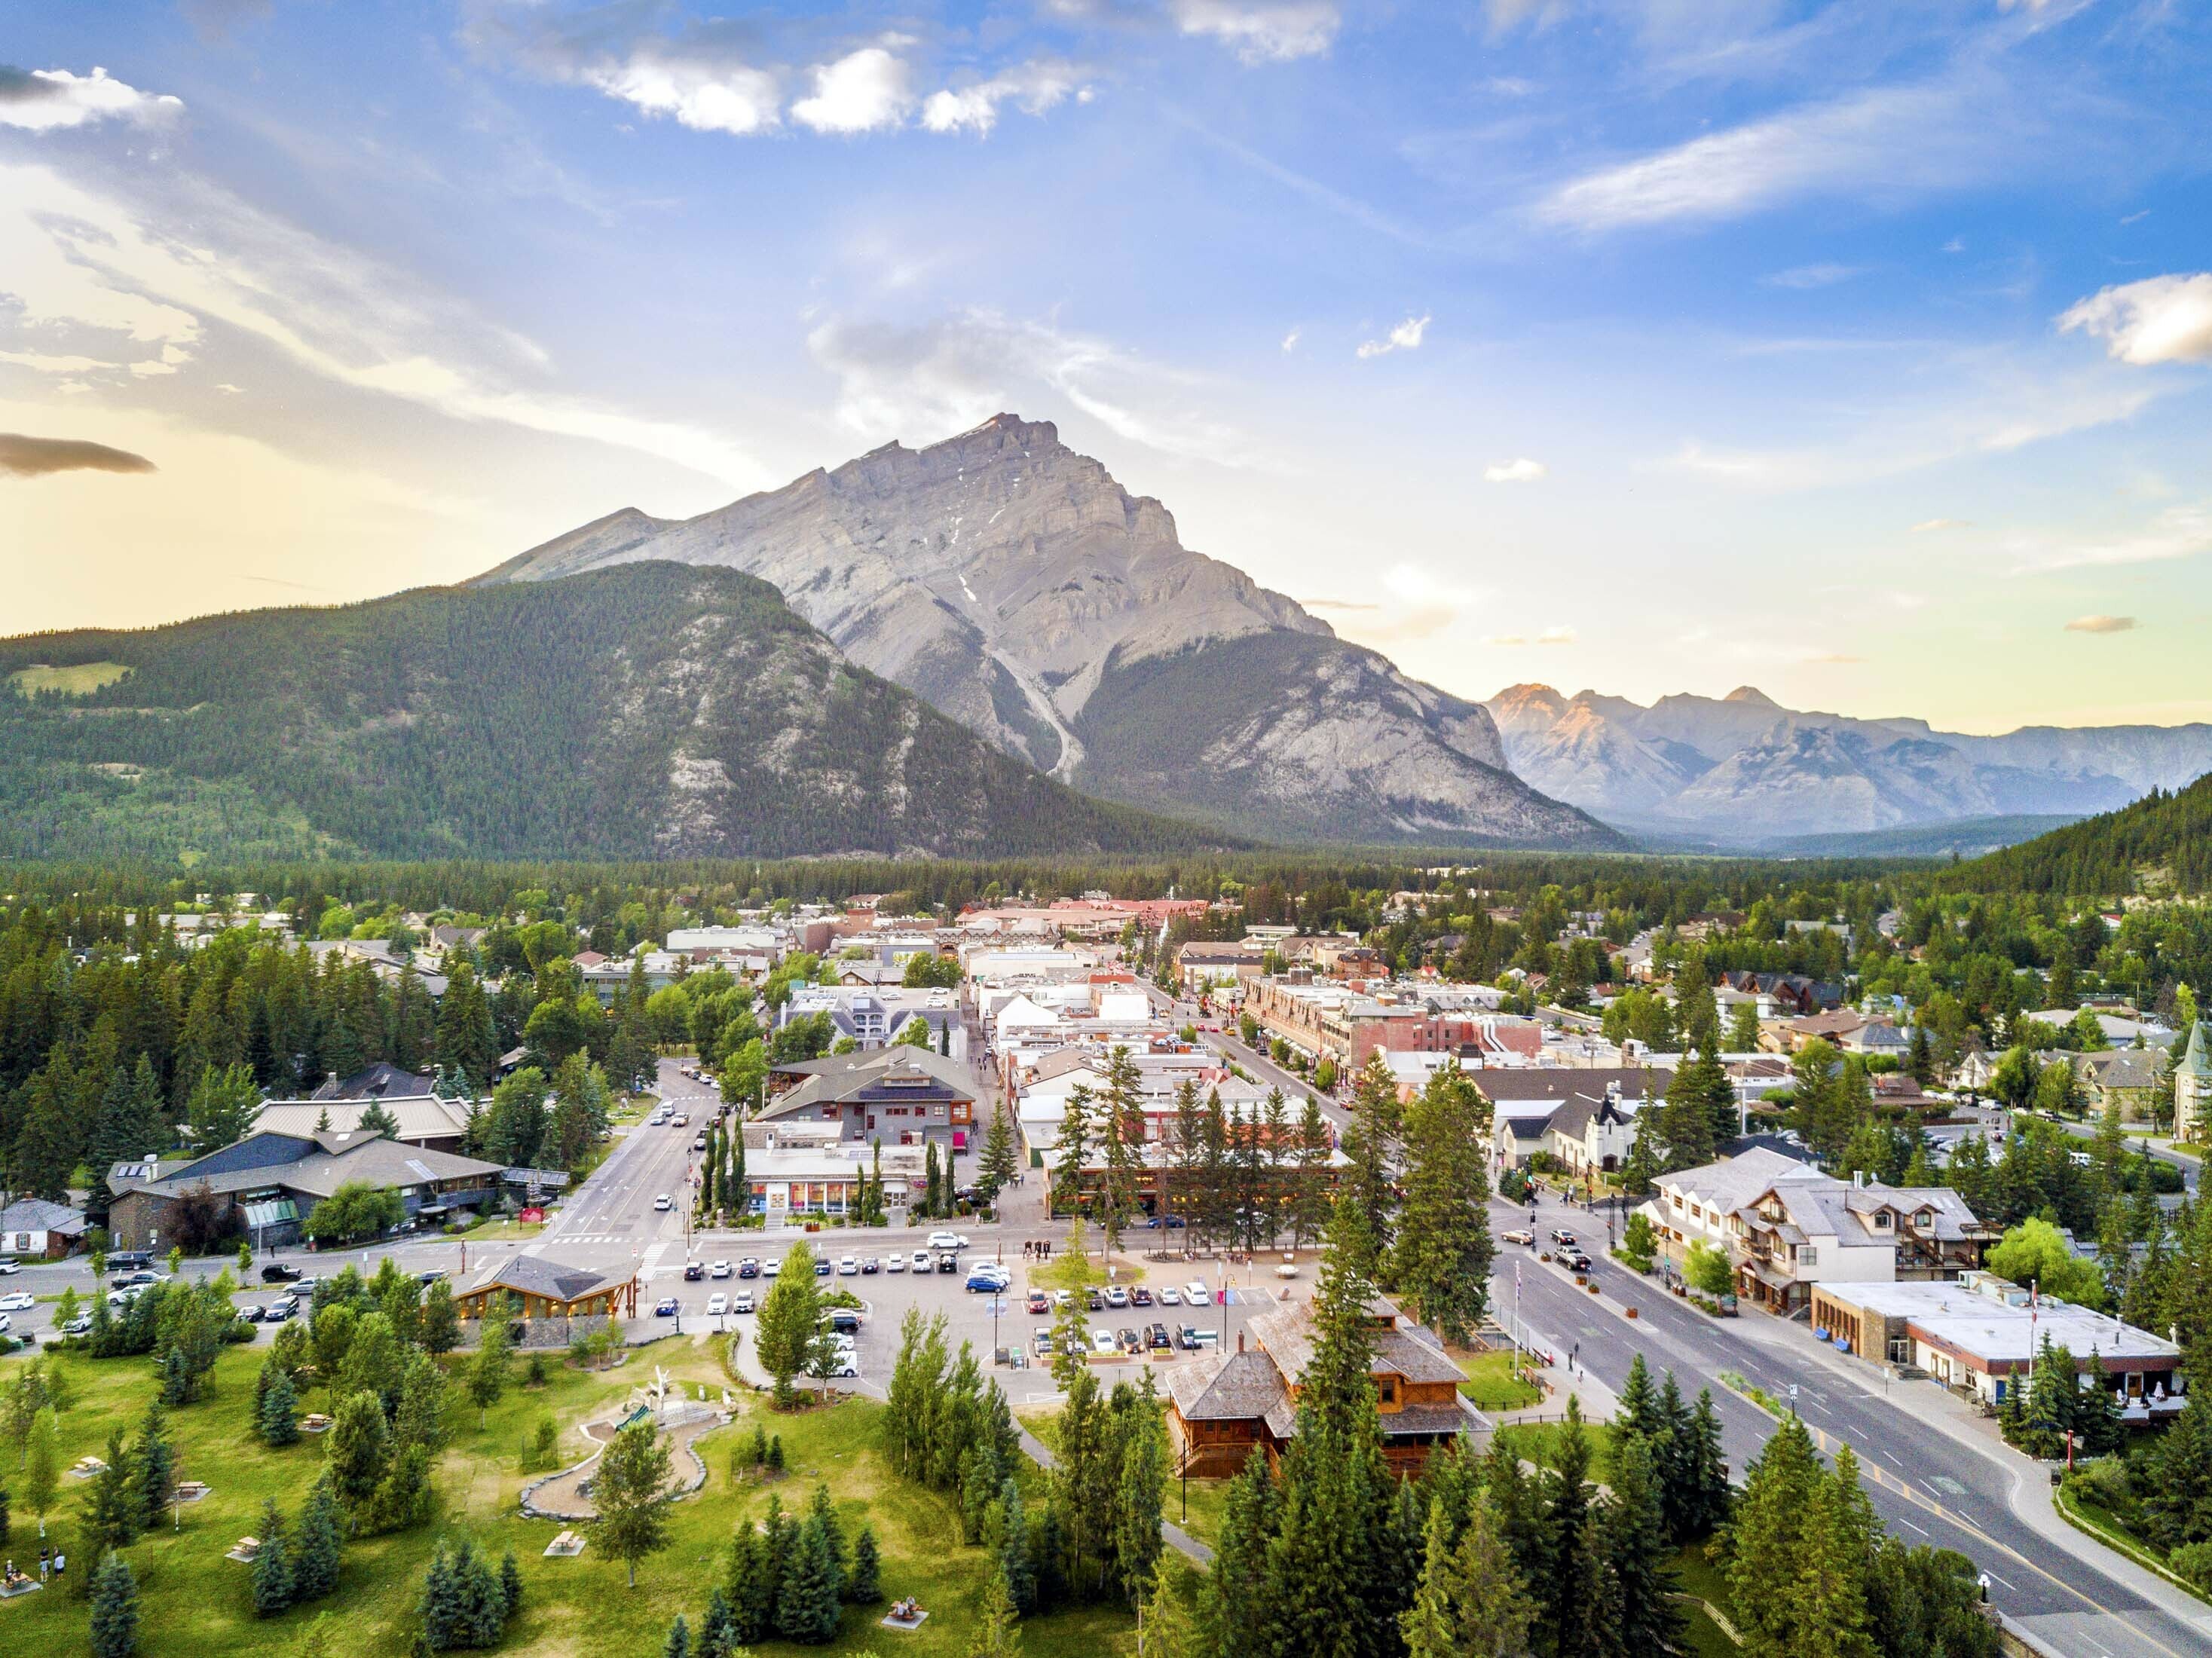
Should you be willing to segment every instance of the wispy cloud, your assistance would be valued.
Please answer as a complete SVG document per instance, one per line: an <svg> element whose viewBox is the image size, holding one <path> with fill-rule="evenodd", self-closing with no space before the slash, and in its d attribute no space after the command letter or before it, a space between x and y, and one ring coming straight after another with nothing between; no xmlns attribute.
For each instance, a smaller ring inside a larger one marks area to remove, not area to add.
<svg viewBox="0 0 2212 1658"><path fill-rule="evenodd" d="M1921 520L1910 526L1910 532L1916 534L1939 533L1972 527L1971 521L1940 517Z"/></svg>
<svg viewBox="0 0 2212 1658"><path fill-rule="evenodd" d="M1832 263L1815 263L1795 267L1773 273L1763 279L1767 285L1788 289L1809 290L1834 286L1863 274L1863 267Z"/></svg>
<svg viewBox="0 0 2212 1658"><path fill-rule="evenodd" d="M922 106L921 118L923 127L938 133L971 132L978 136L987 136L996 125L1000 104L1010 102L1026 114L1040 117L1072 95L1086 101L1091 94L1079 70L1063 60L1049 58L1035 60L983 79L932 94Z"/></svg>
<svg viewBox="0 0 2212 1658"><path fill-rule="evenodd" d="M1569 646L1578 641L1578 632L1574 627L1562 624L1548 628L1535 636L1534 643L1539 647Z"/></svg>
<svg viewBox="0 0 2212 1658"><path fill-rule="evenodd" d="M0 475L27 477L82 470L115 473L149 473L157 470L152 462L137 453L86 440L43 438L22 434L0 433Z"/></svg>
<svg viewBox="0 0 2212 1658"><path fill-rule="evenodd" d="M2054 535L2050 533L2008 537L2002 548L2014 556L2020 569L2042 571L2172 562L2212 552L2212 504L2202 501L2170 506L2139 529L2118 534Z"/></svg>
<svg viewBox="0 0 2212 1658"><path fill-rule="evenodd" d="M1418 349L1423 343L1426 329L1433 319L1430 314L1425 313L1418 317L1409 317L1390 330L1386 337L1364 341L1358 347L1356 355L1362 359L1370 359L1401 350Z"/></svg>
<svg viewBox="0 0 2212 1658"><path fill-rule="evenodd" d="M1185 34L1211 37L1229 46L1247 63L1280 62L1327 52L1341 25L1341 15L1334 0L1170 0L1170 13L1178 28Z"/></svg>
<svg viewBox="0 0 2212 1658"><path fill-rule="evenodd" d="M1485 467L1483 474L1485 481L1493 483L1519 483L1537 482L1547 476L1548 467L1543 463L1524 456Z"/></svg>
<svg viewBox="0 0 2212 1658"><path fill-rule="evenodd" d="M96 67L82 77L65 69L25 70L0 64L0 125L35 131L75 127L115 118L145 122L166 118L183 111L182 100L175 96L145 93L109 76L104 68Z"/></svg>
<svg viewBox="0 0 2212 1658"><path fill-rule="evenodd" d="M2138 624L2135 616L2093 614L2075 618L2065 623L2063 630L2094 635L2106 635L2132 631Z"/></svg>
<svg viewBox="0 0 2212 1658"><path fill-rule="evenodd" d="M2212 271L2185 275L2168 275L2107 288L2071 307L2057 319L2063 331L2083 331L2106 343L2109 356L2133 364L2149 365L2178 361L2212 361Z"/></svg>

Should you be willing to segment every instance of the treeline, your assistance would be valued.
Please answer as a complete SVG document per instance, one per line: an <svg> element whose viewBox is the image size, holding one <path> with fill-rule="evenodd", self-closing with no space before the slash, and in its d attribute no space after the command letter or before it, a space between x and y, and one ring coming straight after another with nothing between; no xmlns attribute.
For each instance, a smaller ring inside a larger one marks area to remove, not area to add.
<svg viewBox="0 0 2212 1658"><path fill-rule="evenodd" d="M2212 775L2174 793L2157 788L2126 807L2059 829L2034 840L1985 855L1946 873L1941 883L1947 890L1979 892L2025 892L2118 897L2135 893L2147 872L2163 890L2193 894L2212 890Z"/></svg>

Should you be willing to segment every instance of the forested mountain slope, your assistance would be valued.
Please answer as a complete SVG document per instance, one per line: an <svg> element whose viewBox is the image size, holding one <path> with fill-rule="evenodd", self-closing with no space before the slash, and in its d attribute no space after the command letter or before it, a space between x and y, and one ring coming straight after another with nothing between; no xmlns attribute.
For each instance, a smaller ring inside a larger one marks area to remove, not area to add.
<svg viewBox="0 0 2212 1658"><path fill-rule="evenodd" d="M88 630L1 641L0 856L192 859L269 855L552 857L779 856L864 851L941 855L1179 850L1222 840L1171 822L1087 799L1007 757L909 693L851 664L762 580L730 570L651 562L542 584L418 590L350 607L236 612L143 631Z"/></svg>
<svg viewBox="0 0 2212 1658"><path fill-rule="evenodd" d="M2177 792L2154 791L2142 800L1960 865L1946 881L1961 890L2045 892L2117 897L2136 893L2200 893L2212 889L2212 774Z"/></svg>

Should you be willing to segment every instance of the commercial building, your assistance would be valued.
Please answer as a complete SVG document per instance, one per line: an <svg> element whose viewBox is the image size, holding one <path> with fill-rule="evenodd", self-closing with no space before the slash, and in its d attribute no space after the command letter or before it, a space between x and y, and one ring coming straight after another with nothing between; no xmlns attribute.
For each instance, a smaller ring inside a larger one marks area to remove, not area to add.
<svg viewBox="0 0 2212 1658"><path fill-rule="evenodd" d="M2119 1395L2124 1419L2145 1425L2183 1409L2181 1351L2174 1343L2106 1315L2032 1292L1992 1273L1970 1271L1954 1282L1817 1284L1811 1289L1810 1315L1814 1329L1844 1353L1919 1370L1994 1406L2003 1404L2012 1386L2025 1384L2045 1338L2070 1353L2084 1388L2102 1384Z"/></svg>

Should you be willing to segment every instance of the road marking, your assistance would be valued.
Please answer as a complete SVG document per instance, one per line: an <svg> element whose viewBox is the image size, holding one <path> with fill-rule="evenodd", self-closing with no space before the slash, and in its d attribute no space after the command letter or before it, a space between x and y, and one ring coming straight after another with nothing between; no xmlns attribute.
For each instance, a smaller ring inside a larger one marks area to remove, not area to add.
<svg viewBox="0 0 2212 1658"><path fill-rule="evenodd" d="M1924 1537L1933 1537L1929 1530L1912 1521L1899 1515L1897 1518L1899 1523L1909 1527Z"/></svg>

